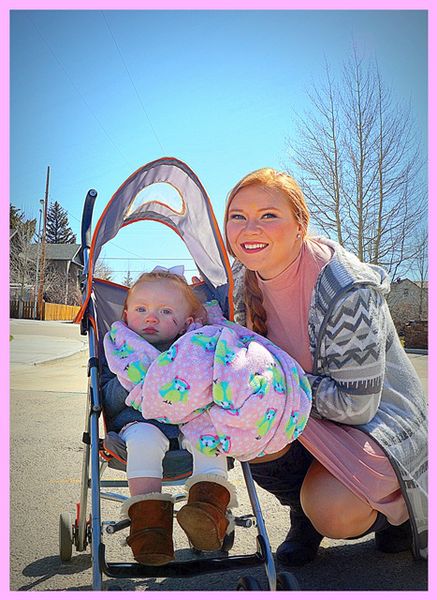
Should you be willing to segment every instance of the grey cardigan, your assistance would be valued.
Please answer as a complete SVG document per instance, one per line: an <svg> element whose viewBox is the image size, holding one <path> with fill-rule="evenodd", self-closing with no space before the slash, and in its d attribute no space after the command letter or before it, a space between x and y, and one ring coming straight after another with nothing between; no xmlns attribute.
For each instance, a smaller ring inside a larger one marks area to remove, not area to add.
<svg viewBox="0 0 437 600"><path fill-rule="evenodd" d="M313 362L312 373L308 375L313 391L313 417L355 426L369 435L383 448L397 475L408 508L413 535L413 553L416 558L427 558L427 406L421 383L399 340L385 298L390 288L388 277L383 268L361 262L352 254L333 241L318 238L333 250L333 256L320 273L313 292L309 313L308 331ZM245 325L245 310L243 298L243 283L244 267L235 260L233 268L235 280L235 320Z"/></svg>

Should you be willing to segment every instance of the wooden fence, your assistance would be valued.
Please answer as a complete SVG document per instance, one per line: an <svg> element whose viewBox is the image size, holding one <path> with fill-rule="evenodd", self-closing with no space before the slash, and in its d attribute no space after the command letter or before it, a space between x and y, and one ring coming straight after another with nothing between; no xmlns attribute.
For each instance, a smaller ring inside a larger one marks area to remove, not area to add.
<svg viewBox="0 0 437 600"><path fill-rule="evenodd" d="M44 303L44 320L52 320L73 321L81 308L78 306L72 306L59 304L49 303Z"/></svg>
<svg viewBox="0 0 437 600"><path fill-rule="evenodd" d="M34 306L34 302L27 302L19 300L10 300L10 317L13 318L32 319L36 318L36 311Z"/></svg>
<svg viewBox="0 0 437 600"><path fill-rule="evenodd" d="M43 302L43 320L50 320L73 321L80 309L80 306L73 306L58 304ZM26 302L18 300L10 300L10 318L37 319L34 302Z"/></svg>

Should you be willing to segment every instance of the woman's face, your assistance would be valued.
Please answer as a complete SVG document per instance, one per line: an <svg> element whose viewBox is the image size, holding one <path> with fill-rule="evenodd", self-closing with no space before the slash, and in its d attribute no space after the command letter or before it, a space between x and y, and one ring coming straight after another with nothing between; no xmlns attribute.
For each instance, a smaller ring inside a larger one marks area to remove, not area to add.
<svg viewBox="0 0 437 600"><path fill-rule="evenodd" d="M226 234L231 248L236 258L249 269L257 272L264 279L271 279L286 269L297 256L301 247L302 239L297 237L302 231L293 214L289 203L283 193L277 190L268 190L259 185L254 185L242 189L235 195L230 204L226 226Z"/></svg>

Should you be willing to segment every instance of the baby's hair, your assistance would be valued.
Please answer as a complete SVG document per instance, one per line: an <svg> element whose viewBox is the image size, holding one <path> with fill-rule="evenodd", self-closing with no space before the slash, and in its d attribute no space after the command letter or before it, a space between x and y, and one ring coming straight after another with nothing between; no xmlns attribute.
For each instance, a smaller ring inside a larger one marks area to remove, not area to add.
<svg viewBox="0 0 437 600"><path fill-rule="evenodd" d="M296 181L287 173L278 171L272 168L261 168L245 176L233 187L228 196L225 211L224 228L228 252L235 257L227 238L226 227L229 217L229 209L232 201L239 191L250 186L259 186L267 191L272 190L281 192L286 199L297 222L301 229L302 238L306 238L309 221L309 211L301 189ZM267 335L267 316L263 304L263 298L261 290L258 284L256 273L246 268L244 279L244 300L247 312L252 324L253 330L262 335Z"/></svg>
<svg viewBox="0 0 437 600"><path fill-rule="evenodd" d="M176 274L163 271L143 272L129 289L126 296L124 304L122 317L124 321L129 297L136 286L145 282L168 281L175 285L184 296L188 303L191 310L191 315L195 321L203 324L206 323L207 315L206 310L201 301L194 292L183 277Z"/></svg>

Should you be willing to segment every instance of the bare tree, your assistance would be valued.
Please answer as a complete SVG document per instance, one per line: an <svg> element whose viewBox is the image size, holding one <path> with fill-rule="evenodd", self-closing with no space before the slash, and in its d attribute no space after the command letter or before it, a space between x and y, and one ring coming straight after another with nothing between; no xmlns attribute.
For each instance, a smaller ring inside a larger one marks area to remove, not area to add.
<svg viewBox="0 0 437 600"><path fill-rule="evenodd" d="M327 235L336 237L342 245L344 241L343 237L344 207L341 202L343 177L342 170L343 159L342 154L343 149L340 138L338 107L338 91L332 79L328 65L326 65L326 84L320 88L316 87L308 94L314 109L314 113L308 112L299 120L299 132L300 146L294 146L288 141L289 147L293 149L293 156L294 162L304 174L301 180L302 189L310 205L319 205L318 224Z"/></svg>
<svg viewBox="0 0 437 600"><path fill-rule="evenodd" d="M417 251L413 261L413 272L418 281L415 281L420 288L419 311L418 319L427 319L427 310L428 280L428 233L426 229L423 229L420 233L416 241L416 245Z"/></svg>
<svg viewBox="0 0 437 600"><path fill-rule="evenodd" d="M10 238L10 282L20 286L20 297L24 299L25 293L25 289L35 285L35 256L30 245L35 234L36 220L27 220L22 212L11 204L10 209L10 227L11 231Z"/></svg>
<svg viewBox="0 0 437 600"><path fill-rule="evenodd" d="M52 303L72 305L81 305L81 294L76 276L72 273L64 273L54 264L47 263L45 274L45 281L44 290L45 300Z"/></svg>
<svg viewBox="0 0 437 600"><path fill-rule="evenodd" d="M94 275L95 277L107 280L111 280L113 275L113 271L111 267L102 259L98 258L94 270Z"/></svg>
<svg viewBox="0 0 437 600"><path fill-rule="evenodd" d="M296 171L311 210L313 220L320 232L339 241L343 245L357 254L361 260L378 264L386 268L394 278L407 272L417 251L416 232L425 219L426 203L426 181L417 137L410 111L394 101L390 89L384 84L376 63L362 59L354 47L350 60L345 64L340 81L335 81L327 64L325 68L325 82L321 85L314 85L309 97L311 110L298 117L298 142L288 141L288 170Z"/></svg>

